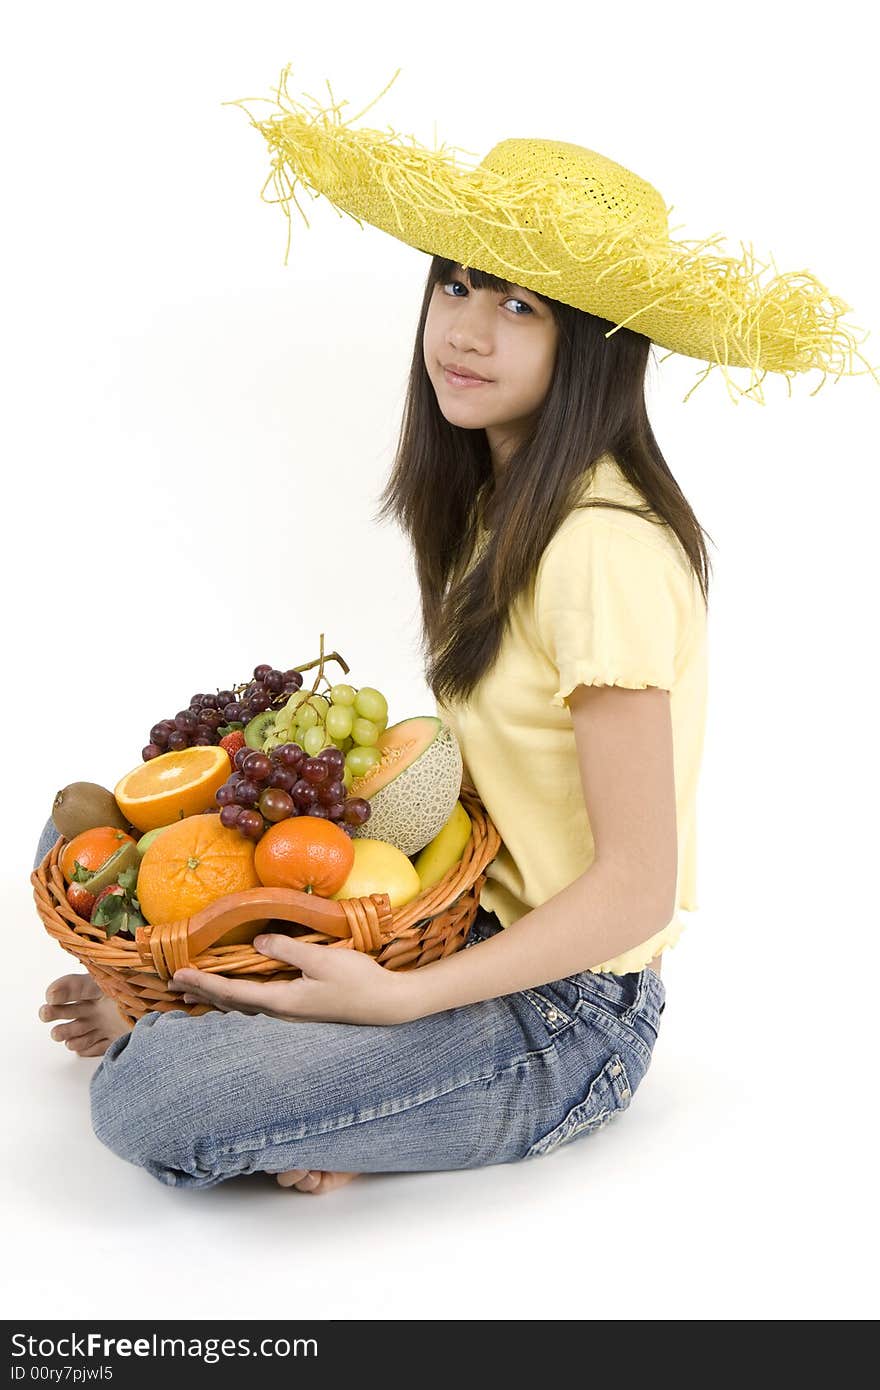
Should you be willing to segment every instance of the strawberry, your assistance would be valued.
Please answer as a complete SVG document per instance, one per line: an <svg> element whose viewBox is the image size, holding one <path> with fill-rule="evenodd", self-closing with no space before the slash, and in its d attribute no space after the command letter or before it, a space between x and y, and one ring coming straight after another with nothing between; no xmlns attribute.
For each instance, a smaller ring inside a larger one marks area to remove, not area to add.
<svg viewBox="0 0 880 1390"><path fill-rule="evenodd" d="M230 762L234 768L234 758L237 751L244 746L246 742L244 734L242 730L235 730L222 738L219 742L219 746L224 748L229 756Z"/></svg>
<svg viewBox="0 0 880 1390"><path fill-rule="evenodd" d="M96 898L82 883L72 882L67 887L66 894L68 901L75 912L86 921L90 921L92 911L95 905Z"/></svg>
<svg viewBox="0 0 880 1390"><path fill-rule="evenodd" d="M93 908L93 912L101 902L105 898L111 895L118 896L125 896L125 890L120 884L111 884L102 889L94 899Z"/></svg>

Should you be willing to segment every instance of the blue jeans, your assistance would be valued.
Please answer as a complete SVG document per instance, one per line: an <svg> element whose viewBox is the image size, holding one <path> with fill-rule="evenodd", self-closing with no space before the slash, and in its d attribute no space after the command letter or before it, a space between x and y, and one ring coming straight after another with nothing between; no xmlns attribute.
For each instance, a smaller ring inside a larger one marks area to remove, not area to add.
<svg viewBox="0 0 880 1390"><path fill-rule="evenodd" d="M92 1125L101 1142L166 1185L206 1189L232 1177L297 1168L349 1172L406 1172L472 1168L543 1156L571 1141L591 1136L628 1107L650 1064L666 990L657 973L648 967L626 975L585 972L537 987L388 1026L281 1020L265 1015L214 1011L194 1017L182 1010L151 1011L108 1047L90 1081ZM496 916L480 907L463 950L503 929ZM43 837L37 864L57 837L49 823Z"/></svg>

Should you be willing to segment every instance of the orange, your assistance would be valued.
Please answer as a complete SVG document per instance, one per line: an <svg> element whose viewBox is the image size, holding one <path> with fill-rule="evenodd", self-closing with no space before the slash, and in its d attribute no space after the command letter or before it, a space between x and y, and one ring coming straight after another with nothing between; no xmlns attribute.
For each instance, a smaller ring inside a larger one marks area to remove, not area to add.
<svg viewBox="0 0 880 1390"><path fill-rule="evenodd" d="M136 890L142 913L149 923L163 923L190 916L222 897L262 885L254 866L254 843L235 830L223 826L216 815L199 814L170 825L149 845L140 863Z"/></svg>
<svg viewBox="0 0 880 1390"><path fill-rule="evenodd" d="M215 805L215 791L230 777L230 761L226 750L218 745L197 745L187 748L168 752L143 763L125 775L117 785L114 794L118 805L131 824L143 832L168 825L173 821L200 813Z"/></svg>
<svg viewBox="0 0 880 1390"><path fill-rule="evenodd" d="M268 887L289 887L304 891L311 891L322 897L329 897L341 887L351 871L355 853L351 839L345 831L326 818L302 815L277 822L257 841L255 853L255 868L262 884Z"/></svg>
<svg viewBox="0 0 880 1390"><path fill-rule="evenodd" d="M69 883L74 881L75 865L77 861L86 869L94 872L101 868L108 860L127 841L133 841L133 837L117 827L106 826L93 828L82 832L76 836L66 845L59 858L59 865L65 880Z"/></svg>

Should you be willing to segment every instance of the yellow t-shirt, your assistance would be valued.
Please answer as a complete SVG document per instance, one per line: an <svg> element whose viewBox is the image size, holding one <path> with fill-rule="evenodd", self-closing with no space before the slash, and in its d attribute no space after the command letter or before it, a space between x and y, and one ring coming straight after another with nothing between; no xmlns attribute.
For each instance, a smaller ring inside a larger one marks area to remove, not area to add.
<svg viewBox="0 0 880 1390"><path fill-rule="evenodd" d="M670 691L678 838L677 908L671 922L647 941L590 969L621 974L639 970L664 949L675 944L685 926L677 912L696 910L696 794L705 733L707 685L707 613L699 583L673 530L619 509L589 508L571 511L546 547L533 582L516 598L496 662L464 703L436 703L437 713L454 731L476 788L503 841L488 870L479 901L507 926L563 889L591 865L595 850L581 786L574 730L566 699L578 684L611 684L639 689L655 685ZM630 484L610 453L600 457L581 494L644 505L645 498ZM487 537L482 531L472 564Z"/></svg>

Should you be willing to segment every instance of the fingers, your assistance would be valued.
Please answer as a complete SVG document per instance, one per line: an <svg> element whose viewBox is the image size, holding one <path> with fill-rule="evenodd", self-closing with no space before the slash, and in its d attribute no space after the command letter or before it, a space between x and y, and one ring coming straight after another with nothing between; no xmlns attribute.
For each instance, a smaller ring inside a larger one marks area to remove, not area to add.
<svg viewBox="0 0 880 1390"><path fill-rule="evenodd" d="M179 993L189 1002L207 1001L219 1008L234 1009L244 1005L251 1005L256 1011L259 1004L262 987L252 982L213 975L209 973L188 968L184 971L178 971L168 982L168 989L173 993Z"/></svg>
<svg viewBox="0 0 880 1390"><path fill-rule="evenodd" d="M179 971L167 982L170 992L179 993L186 1002L209 1002L216 1008L254 1013L265 1013L284 1018L297 1011L292 1006L305 982L300 980L262 983L199 971L187 966L185 970Z"/></svg>
<svg viewBox="0 0 880 1390"><path fill-rule="evenodd" d="M183 1002L199 1004L208 1003L214 1008L219 1011L228 1012L229 1008L223 1005L218 1001L209 999L208 996L200 992L198 993L186 993L181 996Z"/></svg>
<svg viewBox="0 0 880 1390"><path fill-rule="evenodd" d="M203 1004L223 1013L237 1012L252 1016L263 1014L278 1019L290 1021L287 1015L263 1005L250 1007L238 1001L225 1004L203 992L191 993L180 996L185 1003Z"/></svg>
<svg viewBox="0 0 880 1390"><path fill-rule="evenodd" d="M206 1005L215 1010L226 1013L231 1012L238 1012L250 1015L257 1015L262 1010L248 1007L238 1002L225 1004L200 991L192 994L188 993L181 996L183 1002Z"/></svg>

